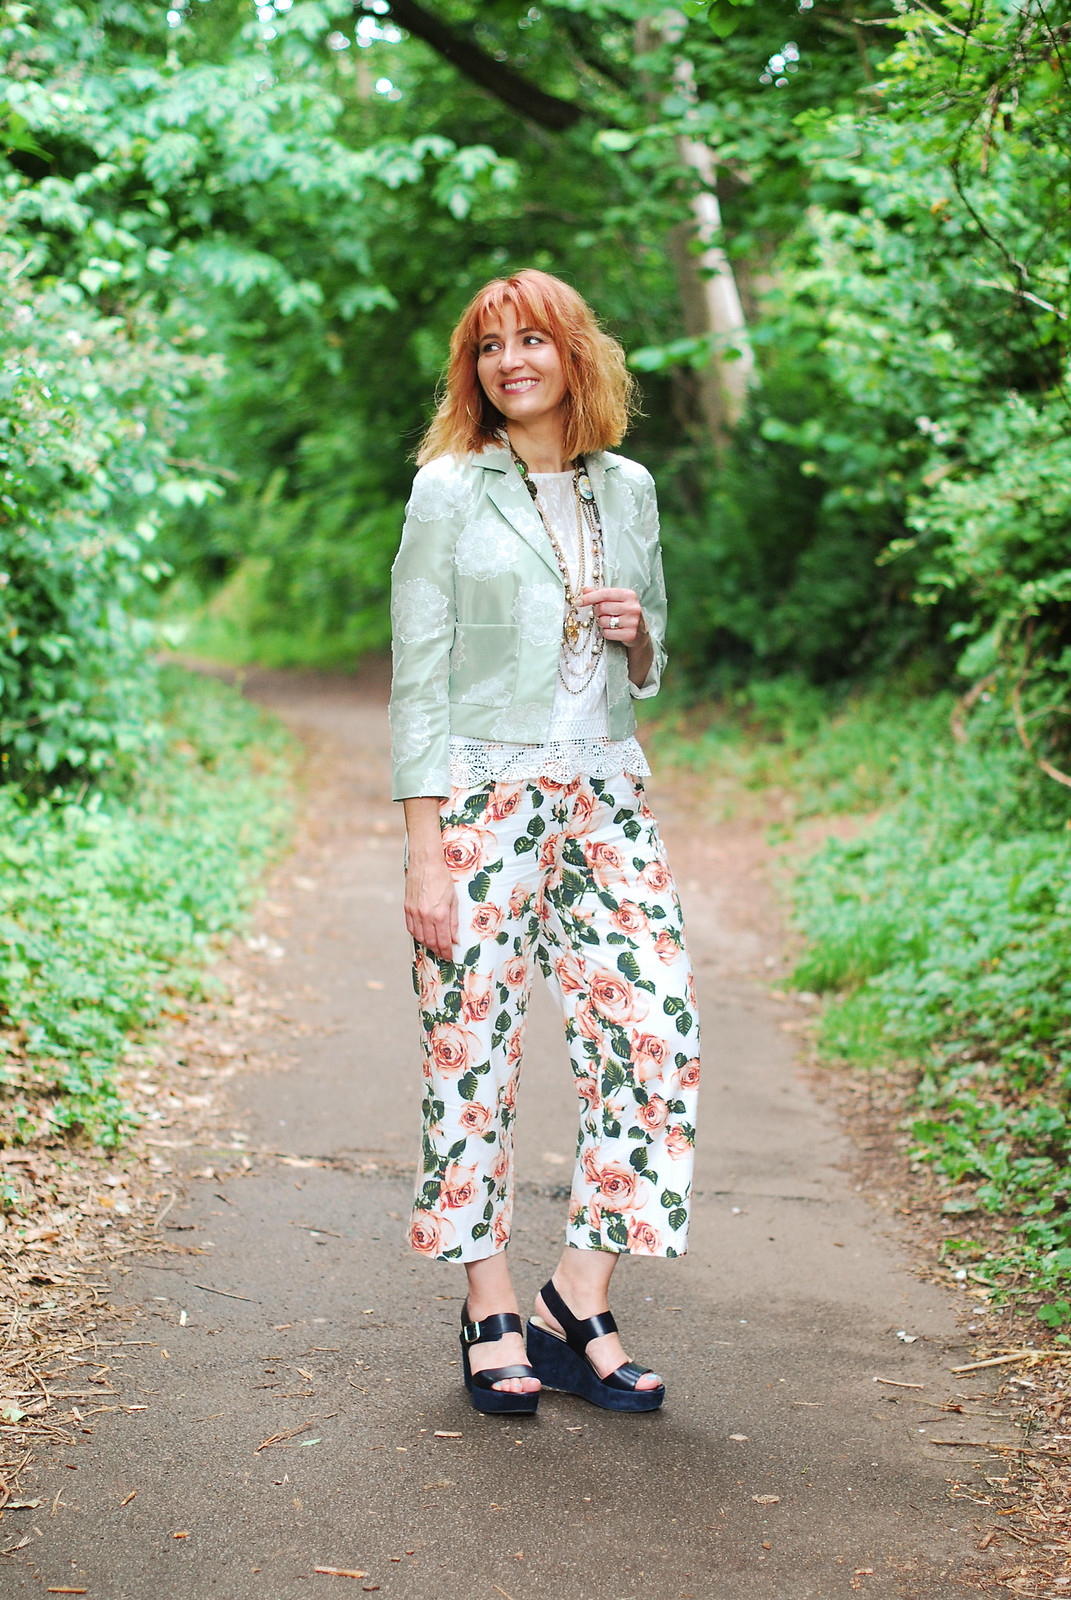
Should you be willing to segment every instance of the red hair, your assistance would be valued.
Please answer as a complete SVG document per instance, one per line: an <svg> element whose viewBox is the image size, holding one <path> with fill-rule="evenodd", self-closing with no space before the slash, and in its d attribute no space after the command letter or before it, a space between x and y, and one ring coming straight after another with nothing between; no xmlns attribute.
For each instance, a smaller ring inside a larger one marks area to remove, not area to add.
<svg viewBox="0 0 1071 1600"><path fill-rule="evenodd" d="M544 331L558 349L567 383L563 409L563 455L567 460L619 444L635 404L636 383L627 369L623 347L600 328L590 307L569 284L537 269L525 269L507 278L493 280L480 290L467 307L452 334L445 389L417 455L419 465L441 456L480 452L495 439L507 420L486 396L477 374L478 343L486 326L509 304L520 323Z"/></svg>

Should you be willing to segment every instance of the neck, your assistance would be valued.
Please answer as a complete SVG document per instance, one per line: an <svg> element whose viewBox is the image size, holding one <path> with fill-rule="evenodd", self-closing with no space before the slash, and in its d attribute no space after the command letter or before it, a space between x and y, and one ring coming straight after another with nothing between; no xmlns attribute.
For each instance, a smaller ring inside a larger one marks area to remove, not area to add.
<svg viewBox="0 0 1071 1600"><path fill-rule="evenodd" d="M562 431L560 421L556 416L528 425L522 423L508 422L507 433L513 449L532 473L547 473L565 471L569 464L562 454Z"/></svg>

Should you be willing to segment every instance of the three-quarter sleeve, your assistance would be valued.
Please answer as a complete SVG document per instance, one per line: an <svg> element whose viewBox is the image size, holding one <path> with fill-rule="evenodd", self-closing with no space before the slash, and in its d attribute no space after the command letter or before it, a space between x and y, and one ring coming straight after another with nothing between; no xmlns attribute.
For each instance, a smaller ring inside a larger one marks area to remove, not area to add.
<svg viewBox="0 0 1071 1600"><path fill-rule="evenodd" d="M458 469L451 461L431 462L417 473L407 510L400 546L392 568L391 606L393 670L390 715L392 749L392 793L395 800L424 796L443 797L450 793L448 686L451 650L455 634L454 549L464 516L463 485L458 482Z"/></svg>
<svg viewBox="0 0 1071 1600"><path fill-rule="evenodd" d="M647 559L649 580L638 596L653 648L653 662L642 684L629 683L629 691L633 699L649 698L657 694L667 657L664 643L667 623L667 600L659 538L659 519L654 481L648 477L639 512L639 530Z"/></svg>

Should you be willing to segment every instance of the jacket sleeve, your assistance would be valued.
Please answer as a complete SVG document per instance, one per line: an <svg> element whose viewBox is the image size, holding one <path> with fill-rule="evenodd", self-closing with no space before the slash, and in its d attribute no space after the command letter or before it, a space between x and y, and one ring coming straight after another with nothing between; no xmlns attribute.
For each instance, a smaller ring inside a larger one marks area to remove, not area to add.
<svg viewBox="0 0 1071 1600"><path fill-rule="evenodd" d="M636 685L629 680L629 688L632 699L652 698L658 692L667 657L664 643L667 623L667 601L659 537L659 520L654 482L648 478L639 512L639 528L647 558L649 579L639 597L645 620L650 634L654 655L652 665L642 684Z"/></svg>
<svg viewBox="0 0 1071 1600"><path fill-rule="evenodd" d="M451 649L455 635L454 548L463 520L463 511L447 465L434 461L418 472L407 509L400 546L392 568L391 605L393 667L390 712L392 752L392 797L397 800L421 796L445 797L450 792L448 683Z"/></svg>

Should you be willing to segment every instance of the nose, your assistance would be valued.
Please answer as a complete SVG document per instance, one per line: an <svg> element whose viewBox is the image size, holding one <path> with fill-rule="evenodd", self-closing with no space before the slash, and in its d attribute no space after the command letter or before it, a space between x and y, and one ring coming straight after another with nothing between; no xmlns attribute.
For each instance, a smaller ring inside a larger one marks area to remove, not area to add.
<svg viewBox="0 0 1071 1600"><path fill-rule="evenodd" d="M499 361L500 369L504 372L513 371L518 367L524 365L525 359L524 347L507 340L503 345L500 354Z"/></svg>

